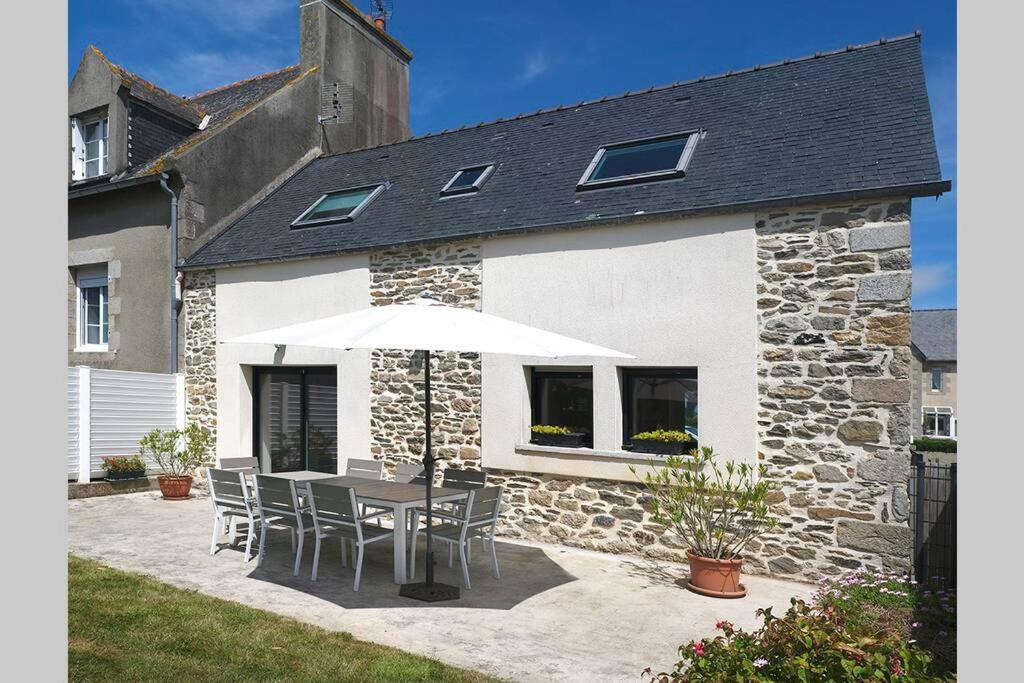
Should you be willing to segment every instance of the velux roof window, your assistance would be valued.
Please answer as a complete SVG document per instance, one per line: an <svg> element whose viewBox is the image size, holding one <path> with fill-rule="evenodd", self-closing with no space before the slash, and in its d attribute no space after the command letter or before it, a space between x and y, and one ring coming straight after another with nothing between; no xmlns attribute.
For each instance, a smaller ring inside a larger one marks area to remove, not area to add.
<svg viewBox="0 0 1024 683"><path fill-rule="evenodd" d="M600 148L578 183L578 189L638 182L649 180L683 176L699 136L697 130L670 135L606 145Z"/></svg>
<svg viewBox="0 0 1024 683"><path fill-rule="evenodd" d="M440 191L441 196L463 195L477 192L494 171L494 164L486 165L487 164L460 169Z"/></svg>
<svg viewBox="0 0 1024 683"><path fill-rule="evenodd" d="M372 185L329 192L320 197L314 204L307 209L291 224L293 228L298 228L340 222L352 221L378 196L387 188L385 184Z"/></svg>

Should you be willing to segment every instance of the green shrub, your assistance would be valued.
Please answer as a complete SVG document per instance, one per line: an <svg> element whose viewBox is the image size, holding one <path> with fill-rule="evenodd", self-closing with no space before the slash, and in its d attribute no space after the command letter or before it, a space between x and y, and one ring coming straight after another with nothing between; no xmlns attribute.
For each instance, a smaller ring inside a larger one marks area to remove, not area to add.
<svg viewBox="0 0 1024 683"><path fill-rule="evenodd" d="M549 435L568 435L575 432L569 428L563 426L545 425L534 425L530 427L533 433Z"/></svg>
<svg viewBox="0 0 1024 683"><path fill-rule="evenodd" d="M184 430L166 430L154 429L143 437L139 442L141 456L149 455L160 467L165 474L171 476L182 476L189 475L205 461L207 452L212 442L210 434L193 422Z"/></svg>
<svg viewBox="0 0 1024 683"><path fill-rule="evenodd" d="M637 440L643 440L669 442L692 442L693 438L690 434L682 431L657 429L657 430L643 432L633 435L632 439Z"/></svg>
<svg viewBox="0 0 1024 683"><path fill-rule="evenodd" d="M715 459L713 449L706 446L692 451L690 457L669 456L650 472L646 473L642 481L651 495L650 505L655 522L673 530L696 555L716 559L733 559L740 556L748 543L772 529L778 523L770 514L767 495L776 485L765 477L767 472L765 465L756 467L750 463L727 461L722 465ZM630 466L631 471L636 475L636 467Z"/></svg>
<svg viewBox="0 0 1024 683"><path fill-rule="evenodd" d="M914 439L913 445L915 450L922 451L957 453L957 441L953 439L926 437Z"/></svg>
<svg viewBox="0 0 1024 683"><path fill-rule="evenodd" d="M754 632L743 631L724 621L715 625L722 635L688 643L679 648L680 659L673 671L654 674L647 668L644 676L662 683L737 681L765 682L770 681L930 681L955 679L955 591L921 589L908 579L897 575L863 570L835 579L825 579L810 604L794 598L784 617L773 616L771 608L756 611L764 623Z"/></svg>
<svg viewBox="0 0 1024 683"><path fill-rule="evenodd" d="M142 458L136 455L131 457L119 456L109 457L103 458L104 468L110 474L130 473L135 474L144 475L146 471L146 465Z"/></svg>

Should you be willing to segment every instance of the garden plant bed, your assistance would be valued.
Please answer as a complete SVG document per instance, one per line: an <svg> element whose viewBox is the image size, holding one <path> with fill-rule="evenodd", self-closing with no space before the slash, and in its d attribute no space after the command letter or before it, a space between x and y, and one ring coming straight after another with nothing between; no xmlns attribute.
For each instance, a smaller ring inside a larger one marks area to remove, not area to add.
<svg viewBox="0 0 1024 683"><path fill-rule="evenodd" d="M156 476L122 480L99 480L86 483L68 482L68 499L88 498L92 497L134 493L158 489Z"/></svg>
<svg viewBox="0 0 1024 683"><path fill-rule="evenodd" d="M69 681L208 680L431 681L454 682L496 680L482 674L452 667L428 658L354 639L349 633L328 631L268 612L166 585L141 575L119 571L85 559L68 556L68 657Z"/></svg>

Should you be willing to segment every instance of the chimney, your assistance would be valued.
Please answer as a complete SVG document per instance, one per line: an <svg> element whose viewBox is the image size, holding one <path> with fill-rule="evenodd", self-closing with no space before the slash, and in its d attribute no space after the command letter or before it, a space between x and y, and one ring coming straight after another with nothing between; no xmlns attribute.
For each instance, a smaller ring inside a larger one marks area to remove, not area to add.
<svg viewBox="0 0 1024 683"><path fill-rule="evenodd" d="M408 95L408 65L413 55L386 31L385 17L367 17L346 0L300 0L300 54L302 71L318 66L317 76L320 84L320 107L318 113L324 133L324 153L336 153L403 140L410 137Z"/></svg>
<svg viewBox="0 0 1024 683"><path fill-rule="evenodd" d="M382 15L373 16L372 20L375 26L382 31L386 33L387 21L386 16L382 14Z"/></svg>

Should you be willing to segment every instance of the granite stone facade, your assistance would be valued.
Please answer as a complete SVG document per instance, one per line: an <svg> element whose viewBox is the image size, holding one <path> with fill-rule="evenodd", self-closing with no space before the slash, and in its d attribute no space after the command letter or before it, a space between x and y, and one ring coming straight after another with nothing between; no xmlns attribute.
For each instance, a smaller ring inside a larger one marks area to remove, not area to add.
<svg viewBox="0 0 1024 683"><path fill-rule="evenodd" d="M216 438L217 422L216 367L216 272L211 270L187 272L183 294L183 323L185 327L184 366L186 393L186 423L197 423ZM214 463L215 456L211 447L207 462Z"/></svg>
<svg viewBox="0 0 1024 683"><path fill-rule="evenodd" d="M909 202L894 201L770 212L757 215L759 374L758 456L779 486L773 508L782 522L777 531L756 545L748 563L766 572L810 579L862 566L908 569L911 552L907 491L911 433L910 396L910 229Z"/></svg>

